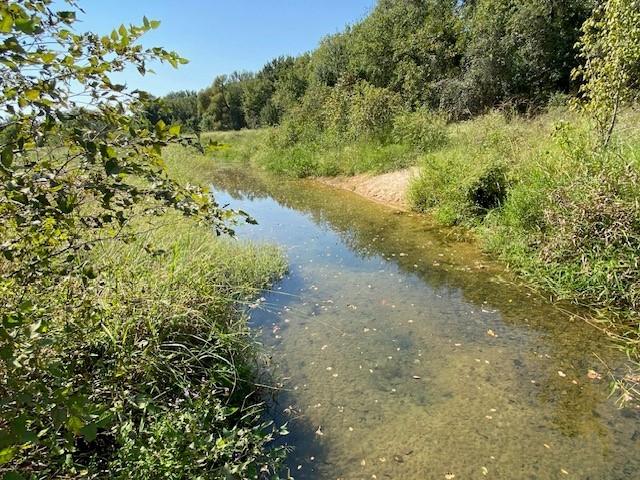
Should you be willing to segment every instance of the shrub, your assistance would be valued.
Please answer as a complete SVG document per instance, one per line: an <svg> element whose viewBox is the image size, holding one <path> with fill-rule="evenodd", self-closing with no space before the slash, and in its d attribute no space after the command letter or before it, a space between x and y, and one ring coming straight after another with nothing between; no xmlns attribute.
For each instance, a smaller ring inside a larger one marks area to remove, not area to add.
<svg viewBox="0 0 640 480"><path fill-rule="evenodd" d="M446 119L442 113L432 112L425 108L423 108L415 112L403 112L396 116L393 121L393 137L396 142L406 144L416 148L421 151L426 152L432 151L445 145L448 139Z"/></svg>

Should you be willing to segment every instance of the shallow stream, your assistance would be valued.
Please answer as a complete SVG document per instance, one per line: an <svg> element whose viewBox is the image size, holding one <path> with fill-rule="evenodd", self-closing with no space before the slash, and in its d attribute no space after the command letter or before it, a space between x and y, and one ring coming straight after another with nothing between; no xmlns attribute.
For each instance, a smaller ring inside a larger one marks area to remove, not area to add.
<svg viewBox="0 0 640 480"><path fill-rule="evenodd" d="M473 245L455 240L455 235L421 216L397 211L343 191L313 183L253 175L245 170L220 168L212 180L219 203L249 212L260 225L237 228L238 237L277 242L287 251L291 273L250 312L253 326L262 330L262 340L271 351L271 363L284 389L278 397L279 422L288 419L291 432L284 440L293 448L288 460L292 476L299 480L334 479L625 479L640 478L640 414L634 410L616 408L615 398L607 398L609 387L607 368L624 373L624 359L598 330L522 286Z"/></svg>

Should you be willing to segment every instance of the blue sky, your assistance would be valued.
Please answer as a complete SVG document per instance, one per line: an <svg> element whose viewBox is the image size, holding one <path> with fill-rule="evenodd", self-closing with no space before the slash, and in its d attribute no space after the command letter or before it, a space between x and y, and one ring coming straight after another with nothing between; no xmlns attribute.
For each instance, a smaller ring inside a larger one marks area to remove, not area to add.
<svg viewBox="0 0 640 480"><path fill-rule="evenodd" d="M78 30L107 34L121 24L141 24L142 17L162 21L160 27L144 36L141 42L146 47L160 46L173 51L190 60L189 64L175 70L168 66L154 68L158 74L142 77L135 72L124 74L128 87L144 89L157 96L180 90L199 90L209 85L215 76L239 70L257 71L267 62L280 55L287 54L295 55L315 49L321 37L343 30L345 26L363 18L375 6L375 0L325 0L319 1L293 0L80 0L80 5L87 14L79 16Z"/></svg>

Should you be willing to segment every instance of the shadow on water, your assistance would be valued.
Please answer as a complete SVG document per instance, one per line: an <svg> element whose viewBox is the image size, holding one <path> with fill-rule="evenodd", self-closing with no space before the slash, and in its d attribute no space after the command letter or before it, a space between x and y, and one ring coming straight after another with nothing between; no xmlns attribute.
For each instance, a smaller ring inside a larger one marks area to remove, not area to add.
<svg viewBox="0 0 640 480"><path fill-rule="evenodd" d="M253 325L261 330L264 344L272 350L274 368L285 387L278 397L278 422L290 421L291 435L285 440L294 447L289 464L293 476L298 479L351 478L477 478L635 478L640 474L638 413L616 409L613 399L607 399L607 382L601 360L614 369L624 369L624 361L602 334L512 281L501 265L482 254L472 244L455 242L449 231L420 216L390 209L345 192L311 182L271 177L236 168L218 167L210 173L219 202L247 211L259 221L258 227L238 228L239 236L277 242L285 246L291 260L290 275L251 312ZM590 369L601 373L604 378L588 378Z"/></svg>

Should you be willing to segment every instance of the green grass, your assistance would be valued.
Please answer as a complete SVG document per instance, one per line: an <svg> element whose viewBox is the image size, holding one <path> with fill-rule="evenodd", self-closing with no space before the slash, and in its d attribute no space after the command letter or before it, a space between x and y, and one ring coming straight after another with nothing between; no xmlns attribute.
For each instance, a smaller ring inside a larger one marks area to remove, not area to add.
<svg viewBox="0 0 640 480"><path fill-rule="evenodd" d="M395 119L391 136L349 140L330 132L307 131L304 126L286 123L277 129L229 135L230 150L252 153L237 156L276 172L299 177L392 171L415 164L421 166L421 175L411 184L407 194L413 209L433 215L444 223L472 229L484 248L500 258L530 282L562 298L613 314L619 327L637 331L640 308L640 271L637 260L640 235L639 178L640 138L640 114L632 108L623 112L612 147L604 153L594 148L592 124L576 112L559 105L532 119L494 112L472 120L444 126L436 116L427 112L407 114Z"/></svg>
<svg viewBox="0 0 640 480"><path fill-rule="evenodd" d="M133 467L139 478L196 478L205 472L222 476L235 469L242 478L256 478L261 467L276 470L277 452L269 455L270 427L259 420L264 392L255 385L260 373L259 352L245 319L238 309L279 278L286 269L282 254L275 246L239 242L230 238L217 239L206 229L189 226L181 217L168 217L159 228L141 237L124 249L107 246L100 254L105 266L104 287L100 293L102 303L110 314L102 321L102 328L86 338L87 348L113 358L114 363L102 372L106 391L116 386L111 378L117 378L118 390L130 391L107 401L129 405L121 414L125 417L112 431L118 446L108 466L113 478L126 478ZM149 243L160 253L150 256L141 248Z"/></svg>
<svg viewBox="0 0 640 480"><path fill-rule="evenodd" d="M265 373L258 344L243 312L248 302L281 278L287 268L283 252L274 245L250 243L227 237L216 237L211 230L175 213L140 218L135 226L136 237L126 243L105 241L90 252L94 273L83 278L71 275L39 283L37 310L28 304L20 307L30 332L17 338L10 348L24 352L24 360L12 373L12 393L23 405L2 405L3 419L23 433L20 449L5 448L0 475L17 472L30 479L60 478L149 479L219 478L260 478L280 471L284 450L270 446L279 431L263 420L264 402L269 392L263 385ZM197 163L205 157L174 146L164 155L170 168L181 181L195 183L207 180L206 173ZM0 283L0 302L15 301L10 278ZM30 420L6 418L14 406Z"/></svg>
<svg viewBox="0 0 640 480"><path fill-rule="evenodd" d="M434 215L441 222L471 230L483 248L499 258L530 283L561 299L567 299L588 307L617 332L630 356L637 359L640 352L640 190L640 113L633 107L622 112L612 144L606 151L597 149L591 122L576 112L559 105L532 119L494 112L472 120L441 126L433 115L426 119L415 113L395 121L395 144L393 136L348 140L330 133L306 132L304 126L284 124L281 128L229 137L232 149L251 153L237 156L273 171L299 177L392 171L414 164L421 166L421 172L406 192L414 210ZM250 146L242 147L246 135ZM631 390L640 390L635 383Z"/></svg>
<svg viewBox="0 0 640 480"><path fill-rule="evenodd" d="M590 123L574 112L554 110L533 120L510 119L496 113L471 121L451 126L449 145L424 157L420 176L410 187L408 195L415 210L432 213L443 222L475 229L485 249L500 257L525 278L560 297L614 314L619 327L637 330L640 307L640 269L637 261L640 236L640 208L637 201L640 196L640 137L637 127L638 114L631 109L624 113L614 145L605 152L594 147Z"/></svg>

